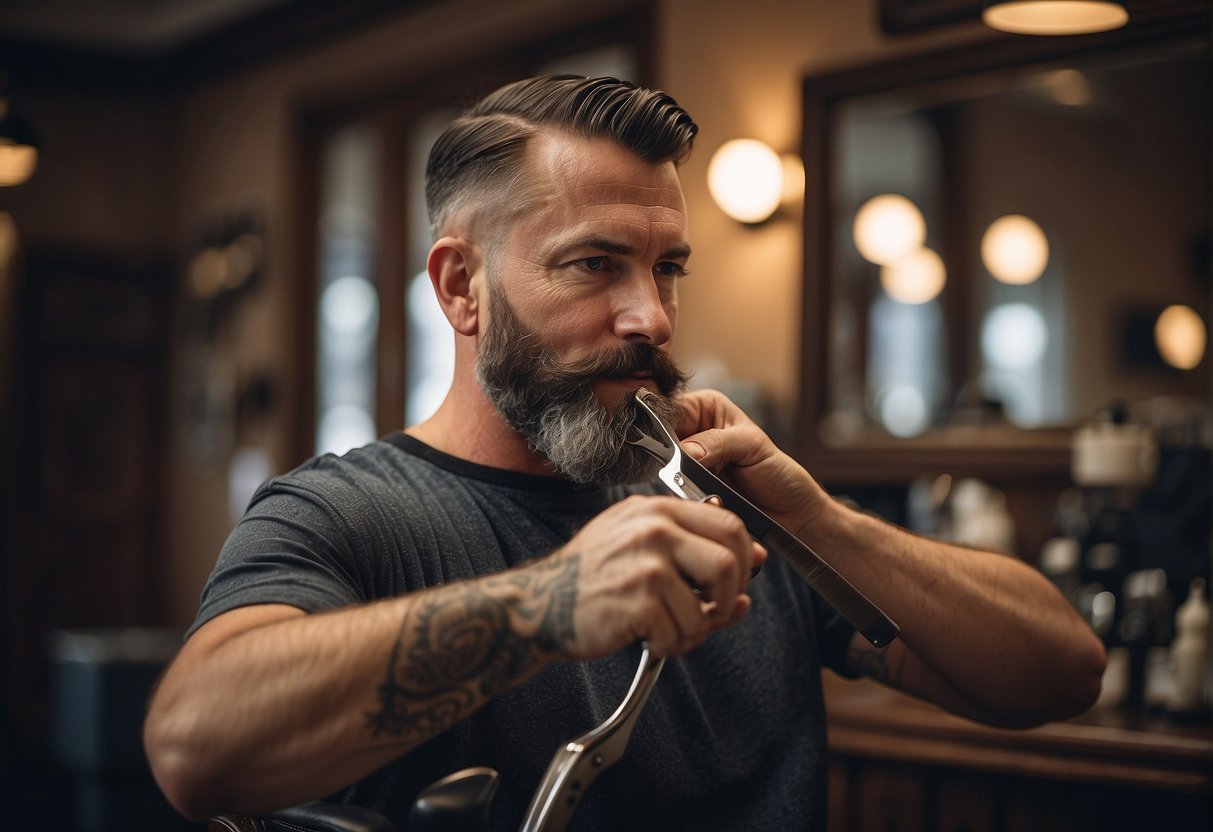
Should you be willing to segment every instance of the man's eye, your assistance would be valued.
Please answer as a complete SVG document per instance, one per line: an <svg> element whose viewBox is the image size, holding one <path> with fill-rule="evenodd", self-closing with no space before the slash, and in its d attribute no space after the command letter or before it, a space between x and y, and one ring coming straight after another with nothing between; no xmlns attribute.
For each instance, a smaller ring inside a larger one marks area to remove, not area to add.
<svg viewBox="0 0 1213 832"><path fill-rule="evenodd" d="M667 277L684 277L690 273L685 267L678 263L672 262L661 262L654 269L659 275Z"/></svg>
<svg viewBox="0 0 1213 832"><path fill-rule="evenodd" d="M588 257L582 261L585 268L589 271L601 271L606 269L608 265L608 258L601 256Z"/></svg>

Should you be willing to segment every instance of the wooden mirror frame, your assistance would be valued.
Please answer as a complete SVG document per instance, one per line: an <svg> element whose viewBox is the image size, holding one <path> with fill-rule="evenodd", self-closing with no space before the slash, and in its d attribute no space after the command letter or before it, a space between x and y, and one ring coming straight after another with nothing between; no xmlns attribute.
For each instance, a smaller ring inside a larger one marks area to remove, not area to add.
<svg viewBox="0 0 1213 832"><path fill-rule="evenodd" d="M797 455L821 481L832 484L898 484L932 472L981 477L994 482L1063 482L1069 479L1071 428L1014 429L1000 426L996 429L954 427L929 436L911 438L875 437L845 447L826 444L818 432L828 407L832 251L830 213L834 185L829 164L835 140L833 120L840 105L857 96L891 91L978 73L1073 57L1085 57L1166 41L1210 37L1210 11L1199 4L1180 3L1163 12L1144 17L1119 30L1095 35L1056 38L1009 36L949 50L916 55L807 77L803 83L803 155L807 183L804 217L804 277L800 393L796 423Z"/></svg>

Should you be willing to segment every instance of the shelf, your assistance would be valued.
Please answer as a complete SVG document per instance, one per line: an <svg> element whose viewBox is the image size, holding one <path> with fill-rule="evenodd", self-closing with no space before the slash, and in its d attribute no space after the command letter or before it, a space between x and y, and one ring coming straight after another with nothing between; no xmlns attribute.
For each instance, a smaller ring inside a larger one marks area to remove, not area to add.
<svg viewBox="0 0 1213 832"><path fill-rule="evenodd" d="M974 770L1029 777L1209 794L1213 776L1213 726L1207 721L1200 724L1179 724L1163 716L1136 715L1117 710L1093 710L1080 717L1025 730L1005 730L979 725L868 681L850 682L827 673L824 681L831 753L856 757Z"/></svg>

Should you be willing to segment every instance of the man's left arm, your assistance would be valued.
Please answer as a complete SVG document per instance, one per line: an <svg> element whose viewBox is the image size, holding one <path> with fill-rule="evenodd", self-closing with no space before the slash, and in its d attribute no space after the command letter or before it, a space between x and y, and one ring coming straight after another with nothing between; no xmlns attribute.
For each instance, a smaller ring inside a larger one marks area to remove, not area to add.
<svg viewBox="0 0 1213 832"><path fill-rule="evenodd" d="M740 490L811 547L901 626L900 638L885 648L876 649L856 635L847 660L854 670L970 718L1005 727L1023 727L1075 715L1090 706L1098 694L1105 661L1104 646L1050 582L1030 565L1010 556L975 550L918 536L832 499L800 465L780 450L743 413L719 393L696 392L679 399L687 415L680 427L684 450L711 469L733 481Z"/></svg>

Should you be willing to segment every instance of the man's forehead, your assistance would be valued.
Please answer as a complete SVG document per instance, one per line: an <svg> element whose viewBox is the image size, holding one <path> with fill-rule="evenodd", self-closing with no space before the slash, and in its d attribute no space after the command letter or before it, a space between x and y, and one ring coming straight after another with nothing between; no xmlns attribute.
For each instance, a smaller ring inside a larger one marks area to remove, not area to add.
<svg viewBox="0 0 1213 832"><path fill-rule="evenodd" d="M683 205L683 198L681 188L676 177L668 184L657 186L649 186L619 181L607 178L600 182L588 182L576 185L570 189L575 200L585 206L606 206L624 203L653 208L665 208L681 212Z"/></svg>
<svg viewBox="0 0 1213 832"><path fill-rule="evenodd" d="M565 184L572 195L592 203L625 201L643 205L659 205L681 208L683 200L677 169L672 161L649 163L615 141L604 138L589 139L560 132L543 131L539 133L529 149L530 163L535 174L551 176L555 184Z"/></svg>

